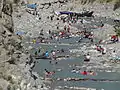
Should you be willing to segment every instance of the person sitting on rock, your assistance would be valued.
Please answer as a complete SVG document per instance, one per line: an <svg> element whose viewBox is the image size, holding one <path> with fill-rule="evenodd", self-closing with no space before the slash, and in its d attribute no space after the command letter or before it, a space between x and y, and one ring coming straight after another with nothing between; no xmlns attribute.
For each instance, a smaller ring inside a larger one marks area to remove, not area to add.
<svg viewBox="0 0 120 90"><path fill-rule="evenodd" d="M88 74L91 75L95 75L97 74L93 71L88 71Z"/></svg>

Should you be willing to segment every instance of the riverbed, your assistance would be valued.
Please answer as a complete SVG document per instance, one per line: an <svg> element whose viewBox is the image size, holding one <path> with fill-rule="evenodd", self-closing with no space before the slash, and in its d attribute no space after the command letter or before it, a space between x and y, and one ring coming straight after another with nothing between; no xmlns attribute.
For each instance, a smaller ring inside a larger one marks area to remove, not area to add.
<svg viewBox="0 0 120 90"><path fill-rule="evenodd" d="M104 59L102 58L97 58L88 63L84 62L84 53L88 51L87 49L92 45L88 39L83 39L79 44L78 41L81 37L80 36L76 36L68 39L60 39L59 41L53 40L49 42L51 43L35 43L37 44L29 43L25 43L26 46L31 46L32 48L32 50L30 50L30 53L33 54L40 48L42 53L46 51L47 51L50 53L51 50L59 50L64 49L65 51L65 52L60 54L64 55L68 55L71 57L63 58L57 61L58 62L57 65L55 60L53 60L51 64L50 61L52 60L48 59L36 59L37 63L35 66L34 71L38 73L40 76L45 77L45 73L44 69L46 69L49 71L55 71L55 74L49 77L53 79L53 83L49 84L51 86L51 90L55 90L53 89L58 88L60 89L61 86L63 88L60 90L64 90L63 87L79 87L94 88L98 90L118 90L119 87L120 89L120 74L118 70L116 70L112 67L103 65L102 61L104 61ZM101 21L98 21L102 19L102 23L110 24L111 25L113 24L113 20L111 19L101 18L95 18L95 21L90 24L86 24L87 29L93 30L93 29L89 27L92 25L92 26L96 25L99 26ZM57 81L57 78L60 78L65 79L70 77L71 78L80 78L84 79L89 78L89 80L85 81L84 80L80 81L67 81L61 80L63 81ZM89 71L89 70L93 71L97 74L95 75L84 75L80 74L79 72L83 71ZM76 73L70 72L74 69L79 71L78 73ZM25 41L32 42L32 39L30 39L23 40ZM80 28L79 24L77 25L76 23L75 27ZM93 81L90 79L94 79L99 81ZM85 20L91 21L91 19L87 19ZM98 30L98 28L94 28L95 31L96 30ZM94 41L97 42L98 40ZM41 53L37 53L40 54L42 54ZM66 88L65 90L67 90Z"/></svg>

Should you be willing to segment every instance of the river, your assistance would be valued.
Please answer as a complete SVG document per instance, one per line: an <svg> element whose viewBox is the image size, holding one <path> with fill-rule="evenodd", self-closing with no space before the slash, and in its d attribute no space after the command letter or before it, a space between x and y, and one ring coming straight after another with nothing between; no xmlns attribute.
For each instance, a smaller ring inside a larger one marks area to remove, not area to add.
<svg viewBox="0 0 120 90"><path fill-rule="evenodd" d="M35 51L41 48L42 48L43 52L47 50L49 52L52 50L58 50L63 49L67 51L63 53L63 55L67 53L68 54L71 56L68 58L63 59L58 61L58 64L55 64L55 61L52 61L52 63L48 62L51 60L47 59L48 60L42 59L37 59L38 62L35 67L34 70L36 72L41 76L43 77L45 76L44 71L45 73L44 69L48 69L48 71L55 71L55 74L50 77L56 81L53 82L55 83L51 85L52 89L50 90L53 90L59 86L63 87L66 86L71 87L75 86L78 87L95 88L98 90L119 90L120 86L120 73L118 72L113 72L114 70L114 68L111 69L107 68L101 68L102 71L100 71L100 69L92 67L94 66L98 67L99 65L100 64L96 63L98 61L91 63L86 63L82 60L84 60L83 54L81 49L88 45L89 47L90 41L86 39L83 39L81 42L81 43L76 42L78 41L80 37L73 37L69 39L62 39L58 42L57 43L54 39L50 44L28 44L27 42L26 46L32 46L34 49L29 53L34 54ZM86 78L100 80L104 79L106 81L94 81L90 80L84 81L57 81L56 78L69 78L67 77L76 78ZM71 72L72 70L73 69L74 69L82 71L87 70L91 70L95 72L97 74L95 75L82 75L79 73L75 73ZM98 21L101 19L103 23L106 23L111 25L113 24L113 20L112 19L100 18L99 17ZM95 24L99 26L100 22L99 23L95 22L92 22L93 26ZM78 50L78 52L74 53L69 52L72 50L74 51ZM79 28L81 27L76 25L75 27ZM74 56L75 53L76 56L78 53L78 57ZM91 68L89 69L86 67L90 66ZM89 24L88 27L90 30ZM109 80L113 80L114 81L109 81ZM100 65L102 66L102 62ZM62 89L60 90L64 90L64 89ZM65 90L68 90L66 88ZM89 22L89 19L88 20Z"/></svg>

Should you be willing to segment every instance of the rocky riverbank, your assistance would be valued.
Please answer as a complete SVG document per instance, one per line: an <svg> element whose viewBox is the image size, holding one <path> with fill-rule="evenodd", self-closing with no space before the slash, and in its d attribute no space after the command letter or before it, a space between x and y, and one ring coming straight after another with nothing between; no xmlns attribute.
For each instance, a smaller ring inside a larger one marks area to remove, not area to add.
<svg viewBox="0 0 120 90"><path fill-rule="evenodd" d="M16 7L16 4L15 6L14 2L7 0L1 0L0 3L0 90L35 90L37 89L42 90L42 89L46 90L48 88L44 88L43 82L40 78L36 73L32 72L32 75L29 70L31 66L30 65L25 67L26 61L29 60L29 54L27 54L25 49L21 42L21 38L19 36L15 35L14 30L13 13ZM33 76L37 77L36 78L35 80Z"/></svg>

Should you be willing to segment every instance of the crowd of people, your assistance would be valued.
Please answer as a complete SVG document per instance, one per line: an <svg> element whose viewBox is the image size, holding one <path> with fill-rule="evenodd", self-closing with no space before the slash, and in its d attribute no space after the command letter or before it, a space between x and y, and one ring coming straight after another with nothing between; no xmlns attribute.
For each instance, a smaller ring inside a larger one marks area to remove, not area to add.
<svg viewBox="0 0 120 90"><path fill-rule="evenodd" d="M67 18L61 18L61 19L65 24L67 21L68 25L63 25L63 30L56 32L52 32L52 30L49 30L48 35L49 33L49 37L42 37L45 36L43 28L40 32L39 35L39 37L35 38L32 40L33 44L40 43L51 43L52 40L57 40L55 41L59 42L61 38L64 39L68 39L74 34L81 36L82 36L78 41L78 43L81 43L81 40L86 39L87 39L91 42L90 44L95 44L95 46L95 50L99 52L103 55L107 53L107 48L102 45L101 44L102 40L98 41L100 42L96 44L95 43L94 41L95 37L94 39L94 33L91 31L85 31L87 30L80 31L76 33L71 32L71 23L78 23L76 22L80 19L81 24L84 24L84 20L80 18L80 15L70 14L69 13ZM52 51L45 50L45 51L41 53L41 49L37 49L39 50L35 51L34 56L41 57L43 57L40 59L49 59L49 63L55 62L55 64L58 64L57 58L57 54L60 53L64 53L65 51L64 49L58 50L50 50ZM31 75L36 81L37 77L33 74L32 75L32 71L35 66L36 62L35 60L34 62L32 55L30 55L30 60L26 62L26 65L30 64L28 65L32 66L30 68ZM78 71L74 69L70 72L75 73L79 73L81 75L97 75L97 73L93 71ZM44 69L45 73L45 77L50 77L56 74L56 71L50 71L46 69ZM113 43L115 43L119 41L118 35L111 35L110 37L110 41ZM35 5L28 5L29 8L33 8L34 9L34 13L32 14L36 15L40 15L39 14L37 11L37 4L33 4ZM90 53L88 53L84 55L84 62L89 62L91 61L91 57ZM89 80L91 79L86 79L72 78L66 78L68 79L64 79L64 81L73 81L71 80L76 81ZM101 21L101 26L99 27L103 27L104 25ZM51 16L50 18L52 22L53 18L53 17ZM30 14L31 12L30 10L30 13L28 9L28 11ZM91 80L95 81L95 79L93 79ZM101 81L103 80L99 80L97 81ZM56 28L59 29L59 27ZM60 80L62 79L57 79ZM104 79L103 81L105 81ZM115 51L114 52L115 54Z"/></svg>

